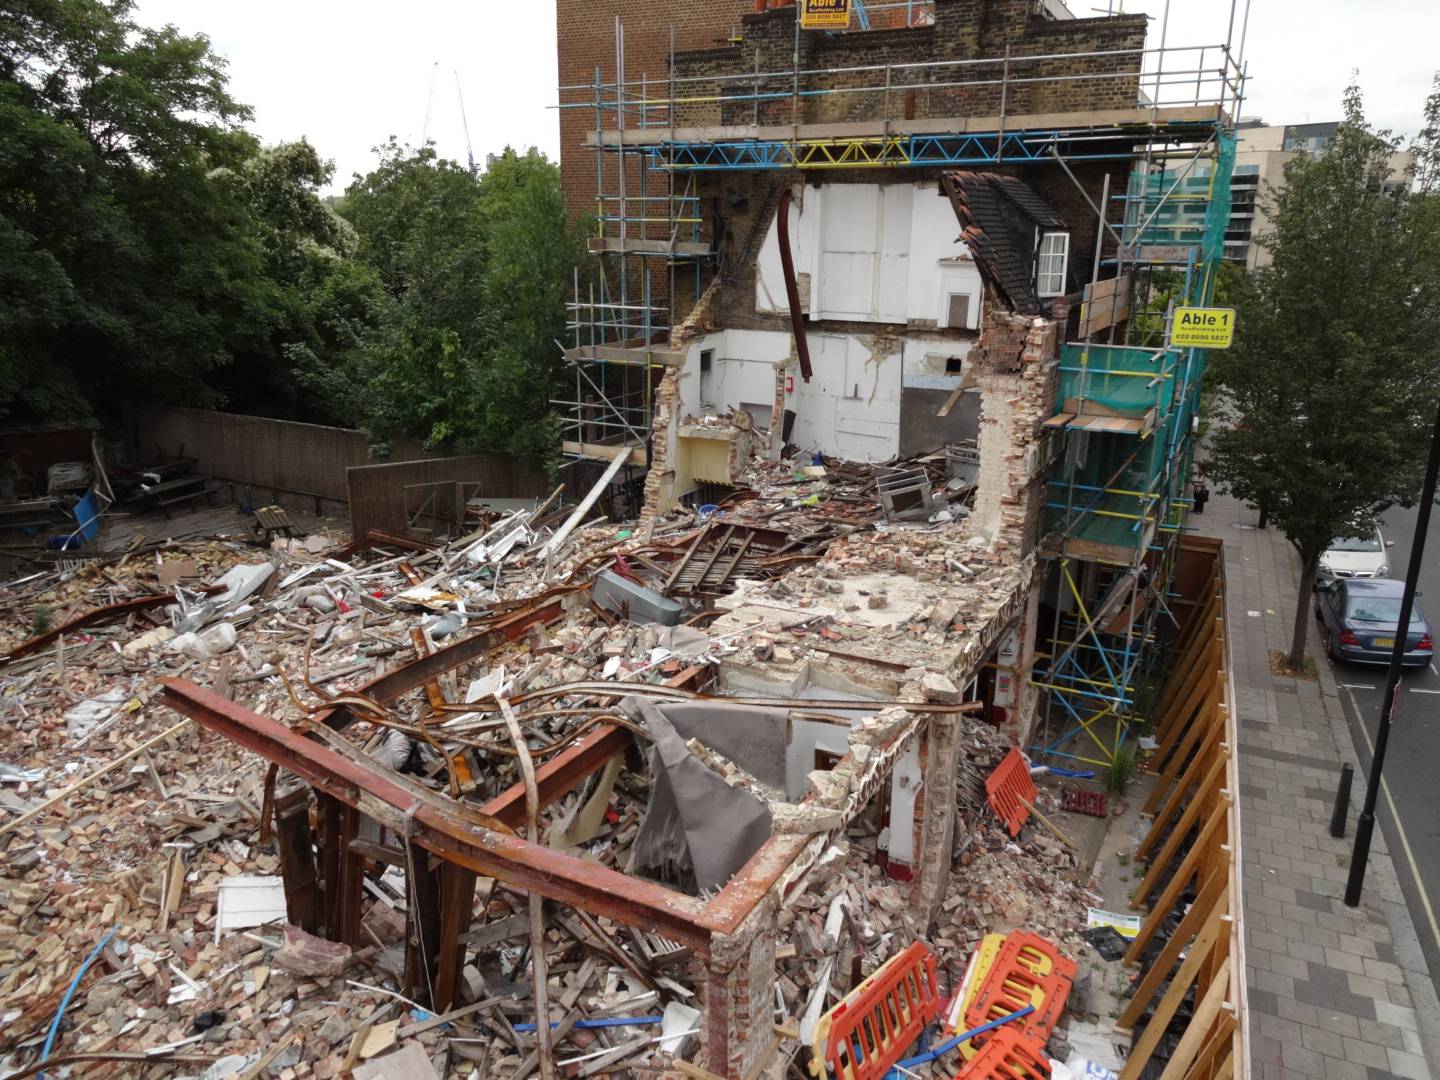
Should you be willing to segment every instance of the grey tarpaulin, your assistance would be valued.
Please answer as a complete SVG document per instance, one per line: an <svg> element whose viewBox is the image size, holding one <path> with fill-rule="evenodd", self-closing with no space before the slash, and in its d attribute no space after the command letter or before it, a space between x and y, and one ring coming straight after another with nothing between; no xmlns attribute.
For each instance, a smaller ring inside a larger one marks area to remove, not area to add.
<svg viewBox="0 0 1440 1080"><path fill-rule="evenodd" d="M662 872L671 878L692 875L700 891L722 887L771 835L771 815L767 804L746 790L733 788L689 751L684 741L693 737L739 765L764 784L784 790L787 711L708 702L661 702L629 697L619 705L623 712L648 728L653 738L650 754L653 779L647 812L632 849L630 869Z"/></svg>

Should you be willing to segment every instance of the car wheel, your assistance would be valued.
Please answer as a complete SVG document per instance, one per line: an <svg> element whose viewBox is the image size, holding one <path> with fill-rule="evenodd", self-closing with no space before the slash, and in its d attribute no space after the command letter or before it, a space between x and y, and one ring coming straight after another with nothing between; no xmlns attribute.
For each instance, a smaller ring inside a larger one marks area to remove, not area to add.
<svg viewBox="0 0 1440 1080"><path fill-rule="evenodd" d="M1341 657L1337 654L1334 643L1334 636L1327 628L1324 632L1325 651L1328 658L1334 662L1340 662Z"/></svg>

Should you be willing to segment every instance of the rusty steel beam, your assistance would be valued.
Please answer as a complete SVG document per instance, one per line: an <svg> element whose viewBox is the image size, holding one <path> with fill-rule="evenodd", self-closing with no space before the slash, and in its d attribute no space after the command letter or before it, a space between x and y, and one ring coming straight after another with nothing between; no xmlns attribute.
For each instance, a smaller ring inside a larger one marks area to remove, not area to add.
<svg viewBox="0 0 1440 1080"><path fill-rule="evenodd" d="M535 770L541 808L554 802L582 783L587 777L601 769L608 760L628 748L633 737L628 730L608 724L603 724ZM481 811L514 829L525 819L525 788L523 783L517 783L484 805Z"/></svg>
<svg viewBox="0 0 1440 1080"><path fill-rule="evenodd" d="M563 612L561 598L548 593L537 599L541 601L515 613L472 636L438 649L429 655L389 671L367 684L360 692L382 704L396 699L404 693L421 686L427 681L477 658L492 650L519 639L529 627L538 623L549 623L560 617Z"/></svg>
<svg viewBox="0 0 1440 1080"><path fill-rule="evenodd" d="M392 547L419 553L426 553L438 550L437 545L377 529L370 529L367 534L368 544Z"/></svg>
<svg viewBox="0 0 1440 1080"><path fill-rule="evenodd" d="M527 606L477 633L382 674L362 687L360 692L377 703L385 704L445 673L518 639L534 624L554 622L563 614L563 597L576 589L564 587L543 594ZM348 708L342 705L318 714L317 720L335 729L342 729L357 719Z"/></svg>
<svg viewBox="0 0 1440 1080"><path fill-rule="evenodd" d="M803 312L799 296L797 278L791 250L788 226L788 219L791 200L791 189L787 186L782 190L776 214L777 235L792 329L800 371L804 381L808 383L813 375Z"/></svg>
<svg viewBox="0 0 1440 1080"><path fill-rule="evenodd" d="M125 601L88 611L49 631L20 644L6 656L0 658L0 667L26 656L42 650L54 643L62 636L78 630L116 620L147 609L176 602L171 594L157 594Z"/></svg>
<svg viewBox="0 0 1440 1080"><path fill-rule="evenodd" d="M608 723L602 725L536 769L536 780L541 806L549 805L578 786L590 775L600 770L611 757L628 749L633 736L625 729ZM513 829L524 818L525 785L518 782L482 807L482 812ZM692 665L664 682L664 686L680 689L691 689L702 683L707 671L707 665Z"/></svg>
<svg viewBox="0 0 1440 1080"><path fill-rule="evenodd" d="M554 901L661 935L692 947L700 956L709 956L712 933L719 929L700 900L561 853L539 844L465 822L458 812L417 798L388 770L373 762L352 760L268 718L182 679L166 678L161 682L166 703L186 716L291 771L323 793L358 811L451 863Z"/></svg>

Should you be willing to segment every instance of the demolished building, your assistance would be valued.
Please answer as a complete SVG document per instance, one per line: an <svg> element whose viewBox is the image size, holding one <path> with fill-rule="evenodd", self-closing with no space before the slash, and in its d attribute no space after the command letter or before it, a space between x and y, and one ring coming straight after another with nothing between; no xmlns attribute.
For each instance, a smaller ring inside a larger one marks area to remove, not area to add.
<svg viewBox="0 0 1440 1080"><path fill-rule="evenodd" d="M295 1048L293 1076L362 1074L399 1041L460 1075L786 1076L830 1031L851 1067L896 1063L919 1029L839 1037L845 1009L918 943L952 1012L943 1034L965 1029L980 987L967 971L998 936L1034 933L1048 973L1035 1020L1003 1018L1037 1038L964 1040L966 1063L908 1063L922 1075L1048 1075L1054 1029L1084 949L1093 865L1046 816L1060 809L1058 791L1037 792L1015 747L1039 762L1102 770L1133 743L1144 680L1158 680L1157 656L1195 657L1155 697L1178 719L1156 726L1154 869L1132 899L1154 904L1125 958L1164 966L1165 986L1125 1010L1128 1078L1168 1060L1175 1076L1243 1072L1235 872L1225 857L1223 681L1215 657L1214 578L1190 565L1181 535L1203 352L1170 346L1155 297L1202 305L1212 292L1241 77L1237 52L1145 48L1145 18L1068 19L1027 0L932 0L902 26L805 30L798 5L736 6L730 40L684 49L666 23L614 29L614 50L591 84L566 86L562 104L594 121L597 233L591 244L607 266L582 292L578 282L567 354L575 384L565 408L571 509L521 511L442 544L374 533L328 553L283 542L236 574L228 591L181 591L64 627L73 635L104 622L105 675L225 736L211 779L235 805L236 832L261 839L242 856L168 855L165 881L99 911L157 909L144 960L172 998L263 1021L230 1045L232 1072L265 1068ZM219 894L260 856L283 911L283 938L185 892L188 876ZM0 985L17 1030L29 1030L51 1009L58 979L35 962ZM66 839L28 806L0 828L39 874ZM313 1030L249 1003L273 977L316 1027L332 999L357 1018ZM28 691L61 698L51 640L14 652ZM635 523L585 522L597 494L618 485L644 493ZM103 1051L147 1016L87 1012L83 1031ZM628 73L625 33L666 41L664 71ZM205 850L161 784L145 805L167 823L164 836ZM584 21L591 42L604 5L560 3L562 71L570 68L564 20ZM179 655L165 638L227 625L241 660L208 639ZM144 983L145 967L116 956L109 979ZM1187 162L1211 158L1210 187L1187 184ZM359 962L373 979L318 997ZM1039 1056L1020 1070L988 1059L1000 1050ZM172 1025L164 1056L202 1039ZM44 729L57 747L90 733Z"/></svg>

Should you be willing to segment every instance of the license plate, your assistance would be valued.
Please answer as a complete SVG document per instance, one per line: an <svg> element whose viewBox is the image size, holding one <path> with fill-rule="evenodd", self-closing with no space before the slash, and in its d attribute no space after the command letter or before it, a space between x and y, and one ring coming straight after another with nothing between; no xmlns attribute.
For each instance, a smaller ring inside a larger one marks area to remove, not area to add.
<svg viewBox="0 0 1440 1080"><path fill-rule="evenodd" d="M1395 638L1374 638L1372 644L1376 647L1393 648L1395 642Z"/></svg>

